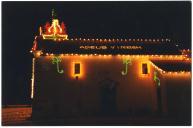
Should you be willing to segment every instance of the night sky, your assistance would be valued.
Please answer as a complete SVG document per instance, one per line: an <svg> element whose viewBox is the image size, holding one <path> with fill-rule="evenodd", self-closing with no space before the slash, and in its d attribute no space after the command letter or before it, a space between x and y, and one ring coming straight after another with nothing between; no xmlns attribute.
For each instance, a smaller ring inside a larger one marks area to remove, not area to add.
<svg viewBox="0 0 193 128"><path fill-rule="evenodd" d="M38 27L44 25L47 21L51 21L51 10L55 9L58 17L60 21L64 21L66 25L69 38L143 38L169 38L175 41L182 48L191 48L191 2L2 2L2 101L3 105L10 104L21 104L30 103L31 70L32 64L32 55L30 52L35 35L38 35Z"/></svg>

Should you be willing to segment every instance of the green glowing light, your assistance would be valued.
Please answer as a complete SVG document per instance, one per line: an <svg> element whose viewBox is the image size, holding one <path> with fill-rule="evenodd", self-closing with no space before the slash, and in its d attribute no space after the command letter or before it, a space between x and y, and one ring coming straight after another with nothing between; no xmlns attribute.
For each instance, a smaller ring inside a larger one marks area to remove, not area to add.
<svg viewBox="0 0 193 128"><path fill-rule="evenodd" d="M120 73L123 75L127 75L128 71L128 64L132 65L131 64L131 60L127 59L123 59L123 64L125 64L125 70Z"/></svg>
<svg viewBox="0 0 193 128"><path fill-rule="evenodd" d="M158 82L158 86L160 86L160 80L157 76L157 72L154 71L154 77L153 78L155 82L157 81Z"/></svg>
<svg viewBox="0 0 193 128"><path fill-rule="evenodd" d="M61 61L62 60L58 57L54 57L53 59L52 57L52 64L56 64L57 68L57 72L61 74L65 71L59 69L59 64Z"/></svg>

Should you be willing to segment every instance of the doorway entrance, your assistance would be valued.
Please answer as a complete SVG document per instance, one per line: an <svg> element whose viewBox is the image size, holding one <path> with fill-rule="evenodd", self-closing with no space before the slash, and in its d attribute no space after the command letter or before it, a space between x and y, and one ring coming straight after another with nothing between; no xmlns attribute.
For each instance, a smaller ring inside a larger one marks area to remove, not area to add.
<svg viewBox="0 0 193 128"><path fill-rule="evenodd" d="M107 115L111 115L116 113L116 86L115 82L109 79L107 79L103 81L101 86L100 91L101 95L100 93L101 99L100 99L101 101L101 110L102 114Z"/></svg>

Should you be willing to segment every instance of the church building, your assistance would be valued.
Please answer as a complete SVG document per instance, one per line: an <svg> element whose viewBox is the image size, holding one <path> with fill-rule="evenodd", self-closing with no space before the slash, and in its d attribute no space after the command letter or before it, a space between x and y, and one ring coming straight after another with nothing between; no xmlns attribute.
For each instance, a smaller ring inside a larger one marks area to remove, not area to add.
<svg viewBox="0 0 193 128"><path fill-rule="evenodd" d="M130 116L153 115L176 116L187 116L191 115L191 62L190 51L189 49L185 50L180 49L176 46L174 41L168 38L148 39L141 38L135 39L131 38L125 39L105 39L93 38L89 39L84 37L80 38L72 38L67 36L65 23L61 22L53 16L51 24L47 23L44 27L39 27L39 35L35 37L31 51L33 53L32 66L31 99L32 97L32 118L58 118L84 116L103 116L107 115L114 116Z"/></svg>

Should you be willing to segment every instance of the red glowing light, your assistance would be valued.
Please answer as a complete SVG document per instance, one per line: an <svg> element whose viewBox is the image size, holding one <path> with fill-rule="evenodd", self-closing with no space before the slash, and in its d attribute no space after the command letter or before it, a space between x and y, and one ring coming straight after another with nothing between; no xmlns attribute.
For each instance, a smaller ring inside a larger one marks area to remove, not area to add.
<svg viewBox="0 0 193 128"><path fill-rule="evenodd" d="M35 40L32 48L32 51L35 51L37 48L37 42Z"/></svg>
<svg viewBox="0 0 193 128"><path fill-rule="evenodd" d="M66 27L63 21L60 26L59 24L59 20L57 19L53 19L52 21L52 25L50 26L51 25L47 22L45 26L44 25L45 30L45 34L52 35L52 34L57 35L57 34L66 35Z"/></svg>
<svg viewBox="0 0 193 128"><path fill-rule="evenodd" d="M42 35L43 37L43 39L52 39L57 40L66 39L64 40L68 39L68 35L66 33L66 27L63 21L60 26L59 21L58 19L52 19L52 23L50 27L50 25L47 21L46 25L44 27L44 31Z"/></svg>

